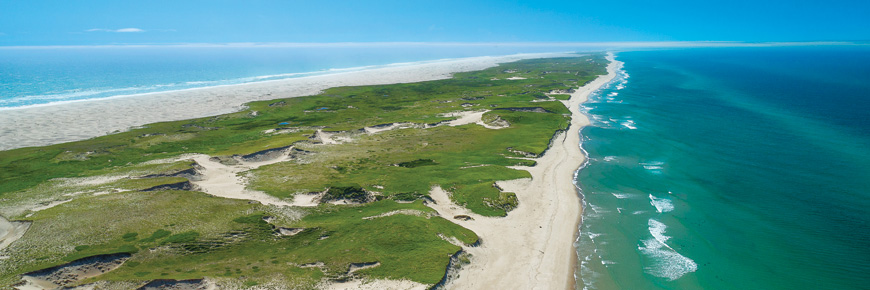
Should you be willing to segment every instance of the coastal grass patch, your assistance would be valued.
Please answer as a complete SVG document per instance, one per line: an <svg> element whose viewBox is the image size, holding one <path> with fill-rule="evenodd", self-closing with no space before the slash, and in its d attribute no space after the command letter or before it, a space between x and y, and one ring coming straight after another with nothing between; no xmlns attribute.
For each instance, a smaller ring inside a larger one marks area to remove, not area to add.
<svg viewBox="0 0 870 290"><path fill-rule="evenodd" d="M13 219L25 218L35 210L39 208L71 200L83 196L116 192L143 190L163 185L187 182L187 178L171 176L176 173L193 168L191 161L178 161L180 162L148 163L120 166L111 171L106 169L90 172L94 175L69 178L58 178L46 181L36 186L4 195L0 199L0 214Z"/></svg>
<svg viewBox="0 0 870 290"><path fill-rule="evenodd" d="M27 219L32 221L31 227L23 237L3 252L9 258L0 260L0 281L11 282L19 274L55 266L82 258L98 255L120 253L133 253L167 244L189 242L192 237L220 238L224 233L244 229L230 220L251 210L256 207L244 201L219 198L196 192L182 191L156 191L152 192L126 192L94 196L81 197L49 209L37 212ZM139 234L148 236L139 239Z"/></svg>
<svg viewBox="0 0 870 290"><path fill-rule="evenodd" d="M83 198L34 214L32 231L10 249L11 258L0 261L0 269L9 274L0 277L6 285L16 282L17 275L97 255L120 253L132 254L132 258L118 269L82 283L99 280L120 281L142 281L154 279L199 279L203 277L246 277L259 283L270 282L276 274L286 280L308 286L324 277L339 279L346 276L349 264L376 261L381 262L380 268L363 271L367 277L406 279L429 284L435 283L441 278L451 255L460 249L440 237L452 237L466 244L477 243L477 236L472 232L435 215L434 211L420 202L402 204L387 200L356 206L323 205L299 220L282 222L282 226L307 229L297 235L286 237L276 235L275 226L266 222L264 217L280 215L269 207L253 205L244 201L223 199L189 191L160 191L120 193ZM411 210L429 215L384 214L402 210ZM298 266L317 262L325 263L325 268L303 268ZM123 211L124 215L110 214Z"/></svg>
<svg viewBox="0 0 870 290"><path fill-rule="evenodd" d="M279 236L263 218L271 213L266 211L240 216L234 219L235 223L249 226L244 239L237 243L205 252L181 255L170 252L143 252L132 257L131 263L104 275L100 279L122 281L156 279L198 279L204 277L243 277L261 284L266 283L277 274L286 280L300 281L304 284L314 283L325 277L340 279L347 277L350 264L354 263L381 262L380 266L363 272L366 276L374 278L406 279L428 284L437 283L443 275L451 255L461 249L441 237L451 237L467 244L476 243L478 238L473 232L434 215L433 210L418 202L406 204L386 200L363 205L348 206L322 205L300 220L285 225L306 230L292 236ZM384 215L399 210L412 210L431 215L423 216L402 214Z"/></svg>

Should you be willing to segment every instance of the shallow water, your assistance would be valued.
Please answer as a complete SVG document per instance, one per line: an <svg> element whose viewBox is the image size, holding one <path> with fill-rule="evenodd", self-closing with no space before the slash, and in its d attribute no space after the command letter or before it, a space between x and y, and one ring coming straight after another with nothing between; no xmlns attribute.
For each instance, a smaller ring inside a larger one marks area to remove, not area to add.
<svg viewBox="0 0 870 290"><path fill-rule="evenodd" d="M626 63L622 76L583 105L594 123L583 130L583 147L590 156L590 163L577 175L586 204L578 244L578 289L861 289L870 285L870 192L870 88L870 49L859 47L804 47L800 48L745 48L695 49L619 53L617 58Z"/></svg>

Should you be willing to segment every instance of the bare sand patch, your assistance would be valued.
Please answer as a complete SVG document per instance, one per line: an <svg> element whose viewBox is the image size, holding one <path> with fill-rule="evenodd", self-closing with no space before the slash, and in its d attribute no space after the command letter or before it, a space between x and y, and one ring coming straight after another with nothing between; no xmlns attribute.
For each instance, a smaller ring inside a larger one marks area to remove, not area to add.
<svg viewBox="0 0 870 290"><path fill-rule="evenodd" d="M21 238L26 232L29 228L31 224L30 222L18 221L10 221L0 215L0 251L6 248L14 242Z"/></svg>
<svg viewBox="0 0 870 290"><path fill-rule="evenodd" d="M358 279L360 280L352 280L347 282L333 283L319 287L319 289L336 290L340 289L357 290L423 290L428 289L428 285L423 284L407 280L386 280L382 279L370 280Z"/></svg>
<svg viewBox="0 0 870 290"><path fill-rule="evenodd" d="M501 129L509 127L510 124L506 121L499 119L491 123L483 122L482 118L485 113L489 112L489 110L484 110L480 111L461 111L442 114L442 116L447 117L459 117L459 118L444 123L449 126L460 126L470 124L477 124L484 127L488 129Z"/></svg>
<svg viewBox="0 0 870 290"><path fill-rule="evenodd" d="M289 155L285 154L278 158L266 161L256 162L249 162L237 160L239 164L233 165L227 165L215 160L208 155L200 154L191 158L201 167L199 171L202 177L200 181L191 181L198 189L208 194L220 197L235 199L252 200L268 205L287 206L305 206L308 204L297 204L294 202L288 202L260 191L252 190L247 188L247 179L240 173L250 170L255 169L261 166L272 164L289 160Z"/></svg>
<svg viewBox="0 0 870 290"><path fill-rule="evenodd" d="M382 125L365 127L364 129L366 133L371 134L376 134L381 132L400 129L411 128L417 128L422 127L422 125L411 123L391 123Z"/></svg>

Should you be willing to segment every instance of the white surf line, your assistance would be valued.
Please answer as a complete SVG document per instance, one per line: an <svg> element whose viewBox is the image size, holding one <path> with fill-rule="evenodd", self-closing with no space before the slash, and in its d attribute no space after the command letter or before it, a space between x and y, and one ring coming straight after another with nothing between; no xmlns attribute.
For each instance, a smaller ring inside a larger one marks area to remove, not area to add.
<svg viewBox="0 0 870 290"><path fill-rule="evenodd" d="M436 204L428 204L444 217L475 232L482 239L479 247L465 247L466 251L472 255L470 264L462 267L458 278L449 282L447 288L456 289L557 289L574 288L574 269L576 265L576 251L573 245L581 215L581 201L574 183L574 174L586 159L579 146L580 142L578 131L589 124L588 118L579 111L580 104L586 101L589 95L613 79L621 63L614 61L612 54L607 57L611 62L607 68L608 74L600 77L575 91L568 101L562 101L572 112L571 126L569 131L561 133L555 138L552 146L544 156L534 159L538 164L533 167L516 167L530 172L533 178L497 182L504 191L516 193L520 204L505 217L483 217L453 203L446 192L439 187L433 187L429 194ZM454 219L458 215L466 215L472 218L468 220Z"/></svg>

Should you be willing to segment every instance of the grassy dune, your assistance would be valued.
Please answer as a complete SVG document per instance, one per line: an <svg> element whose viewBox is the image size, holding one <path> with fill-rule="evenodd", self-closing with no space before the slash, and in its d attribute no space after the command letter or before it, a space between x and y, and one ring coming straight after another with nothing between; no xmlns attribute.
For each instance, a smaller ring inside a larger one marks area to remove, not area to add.
<svg viewBox="0 0 870 290"><path fill-rule="evenodd" d="M277 281L305 288L324 280L357 277L407 279L429 285L440 281L451 256L461 248L453 243L474 244L478 236L436 214L423 203L432 185L440 185L451 193L454 201L481 215L504 216L517 205L516 196L493 186L495 181L530 177L528 173L507 166L535 164L523 157L544 154L554 133L567 127L570 113L558 100L566 98L564 90L579 87L603 73L606 62L601 55L579 57L520 61L481 71L456 74L453 79L407 84L332 88L318 95L250 103L245 111L198 119L151 124L133 130L77 142L0 152L0 215L33 222L25 236L0 253L10 258L0 260L0 285L13 285L21 274L100 254L131 253L132 257L118 269L81 283L100 281L146 281L156 279L196 279L204 277L244 278L247 286ZM327 191L339 198L359 194L373 197L371 202L351 205L322 204L312 208L266 206L242 200L225 199L190 190L167 190L157 186L185 183L188 177L176 173L196 168L190 160L156 160L194 153L222 157L242 156L289 145L299 150L296 158L245 172L251 188L288 200L298 194ZM483 123L508 125L502 129L490 129L474 124L451 127L440 123L455 119L446 113L486 110ZM343 144L324 145L311 142L318 130L347 139ZM408 127L366 135L364 127L401 123ZM376 263L380 265L348 274L351 263ZM65 202L41 211L33 207L61 201ZM282 228L295 231L294 235L282 235Z"/></svg>

